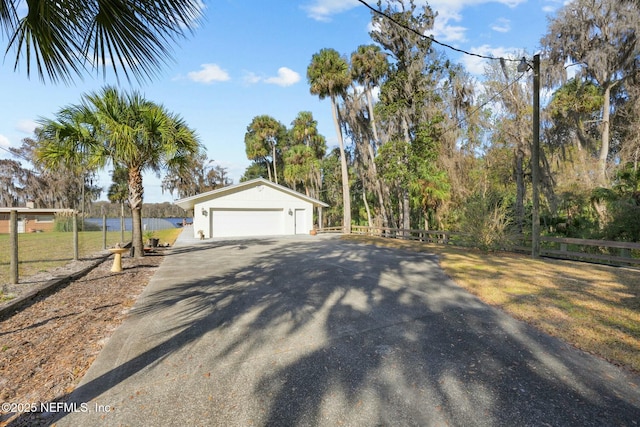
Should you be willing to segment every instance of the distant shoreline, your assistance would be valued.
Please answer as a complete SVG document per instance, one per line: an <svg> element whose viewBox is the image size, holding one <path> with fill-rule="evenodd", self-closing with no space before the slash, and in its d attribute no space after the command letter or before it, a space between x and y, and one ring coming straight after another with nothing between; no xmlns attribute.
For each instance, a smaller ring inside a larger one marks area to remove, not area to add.
<svg viewBox="0 0 640 427"><path fill-rule="evenodd" d="M171 217L167 218L142 218L143 230L157 230L182 227L184 220L187 224L191 224L194 220L190 217ZM120 226L121 222L120 218L106 218L107 231L120 231L121 227ZM102 227L102 218L97 218L93 217L91 218L85 218L85 222L101 227ZM129 217L124 217L124 227L125 231L132 231L132 219Z"/></svg>

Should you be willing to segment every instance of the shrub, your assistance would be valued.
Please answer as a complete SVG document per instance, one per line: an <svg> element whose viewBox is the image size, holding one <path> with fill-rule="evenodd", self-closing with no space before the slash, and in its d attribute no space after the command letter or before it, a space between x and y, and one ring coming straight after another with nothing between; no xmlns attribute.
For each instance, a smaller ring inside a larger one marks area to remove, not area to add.
<svg viewBox="0 0 640 427"><path fill-rule="evenodd" d="M505 250L510 248L515 244L517 237L513 227L513 222L508 207L500 201L479 195L474 195L467 200L462 219L461 228L464 238L464 243L469 246L474 246L486 251L493 250Z"/></svg>

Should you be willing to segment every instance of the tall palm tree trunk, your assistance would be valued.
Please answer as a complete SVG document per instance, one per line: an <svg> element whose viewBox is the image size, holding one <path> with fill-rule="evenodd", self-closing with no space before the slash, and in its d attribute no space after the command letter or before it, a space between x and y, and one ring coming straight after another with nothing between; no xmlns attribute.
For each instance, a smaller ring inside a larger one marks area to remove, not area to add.
<svg viewBox="0 0 640 427"><path fill-rule="evenodd" d="M348 170L342 134L338 118L337 104L334 96L331 96L332 112L334 123L339 144L341 169L342 181L343 203L343 231L346 235L351 233L351 219L350 196Z"/></svg>
<svg viewBox="0 0 640 427"><path fill-rule="evenodd" d="M128 183L129 187L129 202L132 214L132 245L135 257L140 258L144 256L144 251L142 233L142 222L141 213L143 201L143 183L141 170L139 166L131 166L129 169Z"/></svg>
<svg viewBox="0 0 640 427"><path fill-rule="evenodd" d="M378 200L380 206L380 210L383 222L383 227L389 227L389 221L385 204L384 191L383 187L384 183L378 177L377 168L375 162L375 157L374 146L376 150L380 147L380 142L377 130L377 125L375 119L372 95L370 87L367 87L366 92L366 97L370 120L371 127L374 139L374 145L368 144L368 149L371 160L370 164L372 169L373 178L375 182L375 190Z"/></svg>

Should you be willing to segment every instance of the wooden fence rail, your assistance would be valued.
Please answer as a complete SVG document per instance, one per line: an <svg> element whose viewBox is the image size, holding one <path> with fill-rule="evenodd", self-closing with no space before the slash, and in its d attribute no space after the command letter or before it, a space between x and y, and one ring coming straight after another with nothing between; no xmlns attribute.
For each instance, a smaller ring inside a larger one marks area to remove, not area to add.
<svg viewBox="0 0 640 427"><path fill-rule="evenodd" d="M542 236L540 240L541 246L540 254L543 256L620 265L640 265L640 243L583 239L550 237ZM469 246L470 239L462 233L447 231L412 229L404 229L361 226L352 226L352 234L366 235L391 238L420 241L439 244L462 246ZM531 238L522 238L519 245L510 248L519 252L531 252ZM339 233L343 231L342 227L319 228L318 233Z"/></svg>
<svg viewBox="0 0 640 427"><path fill-rule="evenodd" d="M575 259L598 262L602 262L618 264L640 264L640 243L569 238L541 237L541 255L566 259Z"/></svg>

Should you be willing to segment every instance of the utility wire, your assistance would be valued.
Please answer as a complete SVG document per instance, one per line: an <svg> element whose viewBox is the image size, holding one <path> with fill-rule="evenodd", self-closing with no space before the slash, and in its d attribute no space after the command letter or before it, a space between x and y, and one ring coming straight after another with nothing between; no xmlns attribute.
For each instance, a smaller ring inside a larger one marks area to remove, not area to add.
<svg viewBox="0 0 640 427"><path fill-rule="evenodd" d="M460 53L467 55L489 60L499 60L502 68L505 69L505 61L520 62L522 59L516 59L499 57L499 58L479 54L466 51L441 42L431 36L427 36L404 24L398 21L388 14L381 11L371 6L365 0L357 0L362 4L376 14L380 15L402 28L415 34L422 38L431 40L434 43ZM473 109L468 115L472 115L479 111L503 93L520 80L526 73L522 73L519 77L515 79L494 95L482 104ZM457 121L457 123L448 128L443 131L443 134L460 126L466 119L463 118Z"/></svg>
<svg viewBox="0 0 640 427"><path fill-rule="evenodd" d="M492 56L488 56L466 51L436 40L433 36L427 36L418 32L418 31L398 21L388 14L381 11L371 6L365 0L357 0L362 4L375 13L384 17L400 27L413 33L422 38L431 40L434 43L460 53L467 55L490 60L521 62L520 59L504 58L497 58Z"/></svg>
<svg viewBox="0 0 640 427"><path fill-rule="evenodd" d="M0 145L0 149L10 154L14 157L16 157L24 160L28 162L31 162L32 160L21 154L17 152L14 152L8 149L1 146Z"/></svg>
<svg viewBox="0 0 640 427"><path fill-rule="evenodd" d="M10 154L15 157L23 158L25 160L29 160L19 154L13 152L8 149L1 146L0 145L0 149Z"/></svg>

